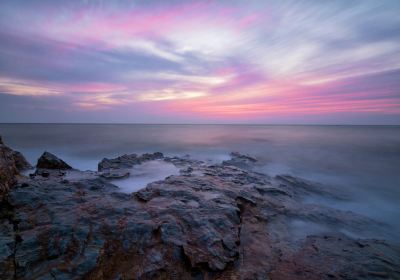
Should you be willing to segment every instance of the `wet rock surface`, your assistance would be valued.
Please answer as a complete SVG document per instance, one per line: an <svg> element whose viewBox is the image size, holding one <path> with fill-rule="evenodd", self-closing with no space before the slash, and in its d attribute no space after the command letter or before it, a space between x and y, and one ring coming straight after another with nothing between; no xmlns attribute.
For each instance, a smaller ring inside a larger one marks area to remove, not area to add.
<svg viewBox="0 0 400 280"><path fill-rule="evenodd" d="M251 169L253 166L257 161L256 159L251 157L247 155L243 155L237 152L233 152L230 154L231 158L232 159L227 160L222 162L223 165L230 166L234 166L245 169Z"/></svg>
<svg viewBox="0 0 400 280"><path fill-rule="evenodd" d="M22 170L27 169L31 167L22 154L17 151L15 151L10 148L3 143L1 136L0 137L0 201L3 197L9 190L17 181L17 177Z"/></svg>
<svg viewBox="0 0 400 280"><path fill-rule="evenodd" d="M119 170L131 168L135 165L141 164L147 161L161 159L165 156L160 152L156 152L151 154L147 153L139 156L136 154L131 154L127 155L127 154L121 156L113 159L104 158L98 165L98 170L100 171L115 170L119 169Z"/></svg>
<svg viewBox="0 0 400 280"><path fill-rule="evenodd" d="M99 172L83 172L75 170L66 170L64 175L49 172L48 177L21 178L9 194L7 204L3 204L0 228L0 279L383 279L400 279L400 248L381 240L349 237L336 228L367 235L372 225L382 226L372 220L354 213L341 211L318 205L306 204L301 199L305 194L320 195L330 195L329 190L321 190L320 186L289 176L272 177L238 167L240 158L234 155L232 159L235 164L227 163L210 165L197 160L150 154L142 156L123 156L116 159L102 161L99 165ZM125 170L152 158L172 163L180 169L181 173L153 183L135 193L125 194L110 182L115 176L124 175ZM303 221L306 229L309 223L318 224L323 230L316 233L308 233L300 236L293 231L293 221ZM244 158L243 163L248 167L254 161Z"/></svg>

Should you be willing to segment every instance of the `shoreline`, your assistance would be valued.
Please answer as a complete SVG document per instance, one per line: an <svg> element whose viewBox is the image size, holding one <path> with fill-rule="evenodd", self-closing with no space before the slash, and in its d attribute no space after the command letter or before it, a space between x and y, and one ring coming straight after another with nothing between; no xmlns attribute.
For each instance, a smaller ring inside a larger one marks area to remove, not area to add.
<svg viewBox="0 0 400 280"><path fill-rule="evenodd" d="M367 234L372 226L382 227L378 222L354 213L339 210L320 205L304 203L304 196L328 197L339 200L344 199L312 182L286 175L273 177L252 171L258 159L232 152L230 159L218 164L211 164L191 158L167 157L160 153L137 155L133 154L102 160L97 171L78 171L55 156L48 153L39 158L35 173L28 177L16 175L17 183L9 190L6 201L2 202L1 240L6 249L0 253L0 274L5 279L67 278L110 279L211 279L331 279L399 277L400 253L399 247L386 241L351 235L352 232ZM152 183L132 194L123 193L112 181L131 176L128 171L146 162L161 161L177 166L180 173Z"/></svg>

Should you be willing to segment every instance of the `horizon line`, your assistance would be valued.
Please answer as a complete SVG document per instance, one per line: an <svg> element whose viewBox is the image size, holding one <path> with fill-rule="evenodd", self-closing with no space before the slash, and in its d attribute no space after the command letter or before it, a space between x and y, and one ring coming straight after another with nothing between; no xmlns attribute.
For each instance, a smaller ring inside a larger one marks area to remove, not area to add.
<svg viewBox="0 0 400 280"><path fill-rule="evenodd" d="M258 123L140 123L118 122L59 122L0 122L0 125L44 125L48 124L57 125L172 125L213 125L217 126L219 125L242 126L400 126L400 124L319 124L315 123L315 124L310 123L304 124L292 123L284 124L264 123L266 124Z"/></svg>

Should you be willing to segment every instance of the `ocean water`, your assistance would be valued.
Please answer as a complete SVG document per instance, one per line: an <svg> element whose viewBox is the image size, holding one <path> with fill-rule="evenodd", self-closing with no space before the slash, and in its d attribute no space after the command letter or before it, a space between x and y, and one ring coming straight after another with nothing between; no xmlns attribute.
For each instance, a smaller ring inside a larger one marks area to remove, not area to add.
<svg viewBox="0 0 400 280"><path fill-rule="evenodd" d="M255 157L259 160L258 171L271 175L289 174L321 183L326 187L338 189L349 198L342 202L326 200L319 198L310 198L310 203L326 204L331 207L356 212L385 223L391 227L393 236L400 237L400 126L282 126L242 125L177 125L79 124L0 124L0 134L8 145L24 154L33 165L43 151L47 150L59 156L76 168L86 170L96 170L98 162L104 157L113 157L127 153L140 153L160 151L167 155L185 155L212 162L218 162L229 158L229 152L236 151ZM156 169L160 167L152 165L149 172L144 172L144 177L138 176L135 189L148 182L167 175L168 171ZM126 188L129 182L121 182L121 188Z"/></svg>

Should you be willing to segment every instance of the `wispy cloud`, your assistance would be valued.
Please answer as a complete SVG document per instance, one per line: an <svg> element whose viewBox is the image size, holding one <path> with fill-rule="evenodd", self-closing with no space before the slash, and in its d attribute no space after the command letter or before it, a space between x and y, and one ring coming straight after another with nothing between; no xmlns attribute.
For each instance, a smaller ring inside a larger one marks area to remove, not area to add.
<svg viewBox="0 0 400 280"><path fill-rule="evenodd" d="M43 107L90 115L92 119L104 122L117 119L123 121L131 115L141 122L156 118L160 122L166 119L178 122L182 118L194 120L243 121L284 122L289 118L314 115L314 123L323 115L336 116L341 120L345 112L350 119L357 113L370 120L374 115L391 123L400 121L399 103L400 75L400 3L396 1L337 1L326 3L311 1L257 1L245 3L241 1L64 1L57 2L44 0L31 2L8 0L0 2L0 96L3 101L0 105L0 111L15 106L29 106L33 99L40 100L29 112L29 116L15 116L16 121L34 120L43 116ZM135 115L145 107L147 114ZM55 100L62 100L66 106L59 106ZM6 114L0 112L0 121ZM67 112L64 121L69 121Z"/></svg>

